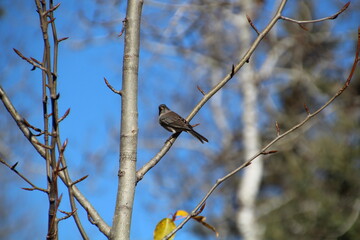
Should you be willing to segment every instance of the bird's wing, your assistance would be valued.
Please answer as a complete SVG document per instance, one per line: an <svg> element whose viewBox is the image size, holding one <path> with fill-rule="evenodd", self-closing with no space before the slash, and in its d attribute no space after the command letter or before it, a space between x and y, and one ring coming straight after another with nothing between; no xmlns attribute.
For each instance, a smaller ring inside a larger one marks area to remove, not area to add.
<svg viewBox="0 0 360 240"><path fill-rule="evenodd" d="M181 130L191 130L191 126L188 124L186 120L177 114L173 112L165 114L161 117L161 121L165 124L174 128ZM171 116L166 116L167 114L171 114Z"/></svg>

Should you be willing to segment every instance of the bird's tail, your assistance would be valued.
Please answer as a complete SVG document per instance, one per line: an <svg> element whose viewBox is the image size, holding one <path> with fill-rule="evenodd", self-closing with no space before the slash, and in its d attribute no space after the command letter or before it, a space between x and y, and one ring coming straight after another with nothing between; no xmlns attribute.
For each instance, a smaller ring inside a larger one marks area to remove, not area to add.
<svg viewBox="0 0 360 240"><path fill-rule="evenodd" d="M203 136L194 130L193 129L190 131L188 131L189 133L198 139L201 143L208 142L208 139L207 139Z"/></svg>

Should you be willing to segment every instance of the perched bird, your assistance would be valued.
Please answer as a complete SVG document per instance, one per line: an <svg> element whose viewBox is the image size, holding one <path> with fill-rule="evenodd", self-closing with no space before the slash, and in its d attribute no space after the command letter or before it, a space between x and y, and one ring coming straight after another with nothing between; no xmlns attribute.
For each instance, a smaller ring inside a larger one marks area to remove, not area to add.
<svg viewBox="0 0 360 240"><path fill-rule="evenodd" d="M184 131L188 132L189 133L198 139L201 143L208 142L208 140L203 136L194 130L193 128L186 120L176 113L170 110L165 104L161 104L160 106L159 104L159 121L160 125L170 132L177 133Z"/></svg>

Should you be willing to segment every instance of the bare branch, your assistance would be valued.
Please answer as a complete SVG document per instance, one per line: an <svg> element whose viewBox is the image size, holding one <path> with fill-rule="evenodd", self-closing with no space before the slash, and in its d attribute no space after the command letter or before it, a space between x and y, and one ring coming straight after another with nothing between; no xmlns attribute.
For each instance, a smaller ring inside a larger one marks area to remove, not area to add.
<svg viewBox="0 0 360 240"><path fill-rule="evenodd" d="M123 34L124 33L127 21L127 18L124 18L123 22L122 20L123 25L121 31L118 35L118 37L121 37Z"/></svg>
<svg viewBox="0 0 360 240"><path fill-rule="evenodd" d="M16 169L17 164L18 166L18 162L17 162L11 166L5 160L0 157L0 162L6 166L11 170L14 172L21 178L30 185L33 187L31 188L21 188L29 191L38 190L42 192L47 193L49 192L45 189L41 188L38 187L34 184L26 177L18 171Z"/></svg>
<svg viewBox="0 0 360 240"><path fill-rule="evenodd" d="M277 135L278 137L280 134L280 130L278 122L276 120L275 124Z"/></svg>
<svg viewBox="0 0 360 240"><path fill-rule="evenodd" d="M234 76L235 72L235 67L233 63L232 68L230 75L230 79L231 78Z"/></svg>
<svg viewBox="0 0 360 240"><path fill-rule="evenodd" d="M59 222L63 220L67 219L72 216L74 215L77 210L78 209L75 209L71 212L69 212L63 211L59 209L58 211L59 211L64 214L65 214L65 216L58 219L58 223Z"/></svg>
<svg viewBox="0 0 360 240"><path fill-rule="evenodd" d="M72 183L71 182L71 186L76 184L84 180L89 176L87 175L86 175L81 178L77 180Z"/></svg>
<svg viewBox="0 0 360 240"><path fill-rule="evenodd" d="M308 107L304 102L304 106L305 110L309 116L310 112Z"/></svg>
<svg viewBox="0 0 360 240"><path fill-rule="evenodd" d="M43 64L39 64L33 60L25 57L20 51L14 48L13 49L18 56L22 58L22 59L26 61L35 67L44 70L42 71L46 71L48 70L41 65Z"/></svg>
<svg viewBox="0 0 360 240"><path fill-rule="evenodd" d="M297 20L282 16L280 18L287 21L293 22L299 24L303 29L303 25L302 27L301 24L312 23L320 22L328 20L332 20L336 18L349 7L350 3L350 1L343 6L341 10L338 11L338 12L331 16L322 18L321 19L307 20ZM307 30L306 27L305 30Z"/></svg>
<svg viewBox="0 0 360 240"><path fill-rule="evenodd" d="M273 154L279 152L276 150L270 150L272 151L262 152L260 153L263 155Z"/></svg>
<svg viewBox="0 0 360 240"><path fill-rule="evenodd" d="M118 90L117 90L110 85L110 84L104 76L104 80L109 89L113 91L115 93L121 96L122 95L122 91Z"/></svg>
<svg viewBox="0 0 360 240"><path fill-rule="evenodd" d="M60 42L68 39L70 37L65 37L57 40L59 41L57 42Z"/></svg>
<svg viewBox="0 0 360 240"><path fill-rule="evenodd" d="M47 15L52 12L56 10L60 5L62 3L58 3L58 4L46 11L42 13L43 16Z"/></svg>
<svg viewBox="0 0 360 240"><path fill-rule="evenodd" d="M24 118L23 120L22 118L23 123L28 127L32 129L37 132L42 132L42 130L38 128L37 128L32 125Z"/></svg>
<svg viewBox="0 0 360 240"><path fill-rule="evenodd" d="M65 119L69 114L70 113L70 109L69 107L62 117L61 117L56 121L59 123Z"/></svg>
<svg viewBox="0 0 360 240"><path fill-rule="evenodd" d="M203 94L201 95L205 95L205 92L201 89L199 85L197 85L197 89Z"/></svg>
<svg viewBox="0 0 360 240"><path fill-rule="evenodd" d="M19 128L25 136L30 142L40 155L44 158L45 158L45 149L38 144L37 145L38 141L36 137L35 137L24 123L23 120L24 118L20 116L20 115L14 107L10 100L1 86L0 87L0 98L3 104L14 120L18 126Z"/></svg>
<svg viewBox="0 0 360 240"><path fill-rule="evenodd" d="M255 31L257 34L258 36L260 34L258 30L257 29L248 15L246 13L246 17L248 21L251 26Z"/></svg>

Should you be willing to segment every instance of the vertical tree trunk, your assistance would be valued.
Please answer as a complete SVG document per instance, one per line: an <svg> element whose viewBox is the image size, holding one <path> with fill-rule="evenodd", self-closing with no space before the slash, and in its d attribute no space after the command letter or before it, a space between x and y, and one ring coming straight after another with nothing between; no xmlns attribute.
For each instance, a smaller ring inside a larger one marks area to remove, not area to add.
<svg viewBox="0 0 360 240"><path fill-rule="evenodd" d="M259 191L262 176L263 162L260 155L256 161L252 162L251 167L245 168L241 182L238 187L237 194L241 208L237 215L237 226L245 240L257 240L261 239L262 229L256 219L256 197ZM256 84L254 67L250 58L250 63L244 66L240 74L240 84L242 88L243 98L243 132L244 154L244 158L248 159L254 155L260 148L260 139L258 127L258 116L257 112L258 106L258 92ZM239 19L240 37L243 46L249 46L251 43L252 30L243 13L241 15L241 19ZM244 12L251 15L251 11L255 7L252 1L247 0L241 2Z"/></svg>
<svg viewBox="0 0 360 240"><path fill-rule="evenodd" d="M111 231L111 239L115 240L126 240L130 239L130 231L136 180L136 172L138 125L138 110L137 106L138 92L138 72L139 56L140 34L140 25L142 5L142 1L136 0L129 0L127 8L125 34L125 41L123 63L122 96L121 115L120 157L120 169L118 173L119 180L115 212L113 220L113 225Z"/></svg>

